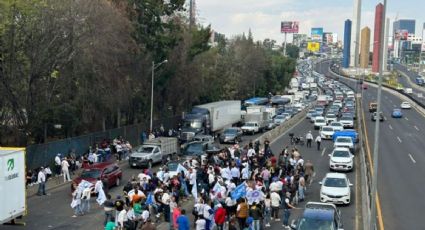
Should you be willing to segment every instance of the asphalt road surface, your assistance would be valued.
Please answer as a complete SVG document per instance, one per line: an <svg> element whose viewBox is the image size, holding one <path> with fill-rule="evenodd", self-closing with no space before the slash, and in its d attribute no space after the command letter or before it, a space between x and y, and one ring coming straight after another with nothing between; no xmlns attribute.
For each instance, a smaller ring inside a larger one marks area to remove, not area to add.
<svg viewBox="0 0 425 230"><path fill-rule="evenodd" d="M405 76L403 76L399 77L399 81L403 86L405 88L412 88L413 93L410 95L412 96L417 100L424 104L425 104L425 88L419 86L422 90L418 90L416 83L416 77L421 77L415 72L409 71L406 67L400 64L395 63L393 66L395 70L397 70L405 74L410 80L410 81L407 80ZM418 94L422 94L422 97L418 97Z"/></svg>
<svg viewBox="0 0 425 230"><path fill-rule="evenodd" d="M423 207L425 207L425 201L423 197L425 178L425 168L421 167L425 164L425 126L424 117L415 110L403 110L403 118L397 119L391 117L391 113L394 108L399 108L402 100L395 96L383 90L382 93L382 110L386 120L380 124L378 184L378 190L382 212L382 219L386 229L424 229L422 221L423 215ZM375 122L372 122L368 110L368 102L376 100L377 94L377 87L369 87L363 94L363 106L369 149L373 152L374 140L374 132ZM343 81L354 87L356 83L345 79Z"/></svg>

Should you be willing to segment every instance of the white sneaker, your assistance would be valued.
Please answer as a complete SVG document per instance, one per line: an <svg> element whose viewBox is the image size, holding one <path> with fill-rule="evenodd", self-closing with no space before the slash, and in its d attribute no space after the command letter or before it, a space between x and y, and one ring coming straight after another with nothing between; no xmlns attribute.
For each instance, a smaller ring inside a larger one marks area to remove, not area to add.
<svg viewBox="0 0 425 230"><path fill-rule="evenodd" d="M271 216L271 220L274 220L273 216L272 218Z"/></svg>
<svg viewBox="0 0 425 230"><path fill-rule="evenodd" d="M276 221L280 221L280 218L276 219L274 220Z"/></svg>
<svg viewBox="0 0 425 230"><path fill-rule="evenodd" d="M270 227L272 226L268 223L269 224L265 224L265 227Z"/></svg>

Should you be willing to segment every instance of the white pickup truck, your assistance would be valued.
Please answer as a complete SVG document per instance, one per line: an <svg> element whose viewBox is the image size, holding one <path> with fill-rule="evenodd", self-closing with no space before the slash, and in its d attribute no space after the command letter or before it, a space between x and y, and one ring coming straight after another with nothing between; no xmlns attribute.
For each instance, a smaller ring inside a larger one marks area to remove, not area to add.
<svg viewBox="0 0 425 230"><path fill-rule="evenodd" d="M146 142L134 152L130 155L129 159L129 163L130 167L146 167L151 168L153 164L162 162L162 160L166 158L171 160L173 156L179 153L179 149L178 142L177 138L169 137L160 137Z"/></svg>

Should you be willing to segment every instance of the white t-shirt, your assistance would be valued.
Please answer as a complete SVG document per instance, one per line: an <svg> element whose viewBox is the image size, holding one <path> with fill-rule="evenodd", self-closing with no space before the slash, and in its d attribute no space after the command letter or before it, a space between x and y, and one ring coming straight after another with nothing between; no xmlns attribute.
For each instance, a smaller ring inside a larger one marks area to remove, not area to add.
<svg viewBox="0 0 425 230"><path fill-rule="evenodd" d="M199 219L195 222L196 224L196 230L205 230L206 224L206 220L204 219Z"/></svg>
<svg viewBox="0 0 425 230"><path fill-rule="evenodd" d="M124 225L124 221L125 223L128 219L127 216L127 212L124 208L123 210L119 212L117 219L119 226L123 227Z"/></svg>
<svg viewBox="0 0 425 230"><path fill-rule="evenodd" d="M55 159L55 165L61 165L61 161L59 156L56 156Z"/></svg>
<svg viewBox="0 0 425 230"><path fill-rule="evenodd" d="M226 206L230 207L236 205L237 204L236 200L232 200L232 199L230 196L226 198L225 202Z"/></svg>
<svg viewBox="0 0 425 230"><path fill-rule="evenodd" d="M44 170L40 170L38 174L38 177L37 182L39 183L47 181L46 180L45 175L43 171Z"/></svg>
<svg viewBox="0 0 425 230"><path fill-rule="evenodd" d="M190 174L189 179L189 184L192 185L196 184L196 172L194 169L193 172Z"/></svg>
<svg viewBox="0 0 425 230"><path fill-rule="evenodd" d="M255 155L256 154L255 150L251 148L251 149L248 150L247 155L249 157L251 157Z"/></svg>
<svg viewBox="0 0 425 230"><path fill-rule="evenodd" d="M279 207L281 199L278 193L274 192L273 191L270 195L271 202L271 206L275 207Z"/></svg>
<svg viewBox="0 0 425 230"><path fill-rule="evenodd" d="M69 165L68 161L67 160L63 160L61 164L63 172L64 171L68 171Z"/></svg>

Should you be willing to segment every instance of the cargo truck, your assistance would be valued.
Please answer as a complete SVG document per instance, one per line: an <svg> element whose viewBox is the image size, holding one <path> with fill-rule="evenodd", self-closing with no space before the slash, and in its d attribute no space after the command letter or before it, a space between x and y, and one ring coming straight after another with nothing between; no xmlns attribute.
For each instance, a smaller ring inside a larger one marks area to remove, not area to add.
<svg viewBox="0 0 425 230"><path fill-rule="evenodd" d="M209 134L213 135L221 131L225 128L233 126L241 121L241 101L219 101L211 103L195 106L190 113L183 116L182 127L180 134L180 140L182 143L186 142L191 141L193 137L197 134Z"/></svg>
<svg viewBox="0 0 425 230"><path fill-rule="evenodd" d="M0 147L0 205L0 224L9 223L15 223L15 219L21 217L26 214L26 193L25 182L26 178L25 163L25 148L8 148Z"/></svg>
<svg viewBox="0 0 425 230"><path fill-rule="evenodd" d="M151 168L153 164L157 163L161 163L164 159L171 160L175 155L179 154L179 147L177 138L171 137L159 137L152 140L147 141L134 152L130 155L129 159L129 163L130 167L144 167Z"/></svg>
<svg viewBox="0 0 425 230"><path fill-rule="evenodd" d="M249 133L253 134L264 131L268 125L269 119L269 113L267 112L262 112L260 113L251 113L246 115L245 118L245 123L241 128L244 134L245 133Z"/></svg>

